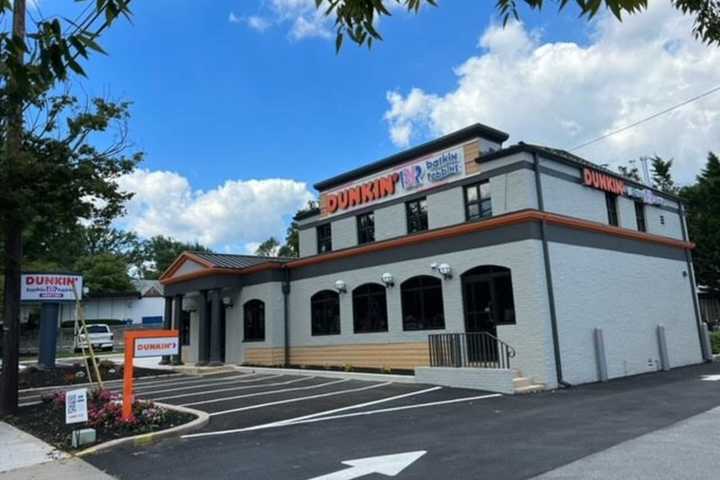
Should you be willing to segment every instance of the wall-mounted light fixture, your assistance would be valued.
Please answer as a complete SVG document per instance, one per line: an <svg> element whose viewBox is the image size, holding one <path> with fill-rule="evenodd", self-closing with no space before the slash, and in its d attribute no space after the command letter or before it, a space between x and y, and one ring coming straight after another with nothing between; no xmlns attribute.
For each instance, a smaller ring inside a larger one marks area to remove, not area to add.
<svg viewBox="0 0 720 480"><path fill-rule="evenodd" d="M394 286L394 279L392 274L388 272L382 274L381 279L384 285L388 288L390 288Z"/></svg>
<svg viewBox="0 0 720 480"><path fill-rule="evenodd" d="M441 263L437 268L439 272L443 277L445 280L452 278L452 269L449 264L445 263Z"/></svg>
<svg viewBox="0 0 720 480"><path fill-rule="evenodd" d="M222 298L223 305L227 308L232 308L233 306L233 301L232 297L228 296L226 296Z"/></svg>
<svg viewBox="0 0 720 480"><path fill-rule="evenodd" d="M347 288L345 282L342 280L337 280L335 283L335 288L338 292L339 293L345 293L347 292Z"/></svg>

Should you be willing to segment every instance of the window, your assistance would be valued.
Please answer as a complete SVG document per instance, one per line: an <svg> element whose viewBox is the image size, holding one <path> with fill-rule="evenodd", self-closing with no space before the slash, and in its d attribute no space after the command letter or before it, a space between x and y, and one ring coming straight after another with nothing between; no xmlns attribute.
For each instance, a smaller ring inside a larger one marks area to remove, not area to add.
<svg viewBox="0 0 720 480"><path fill-rule="evenodd" d="M265 306L263 301L255 299L249 301L244 304L244 341L265 341Z"/></svg>
<svg viewBox="0 0 720 480"><path fill-rule="evenodd" d="M606 192L605 195L608 217L608 222L610 225L617 226L619 225L618 219L617 206L617 196L609 192Z"/></svg>
<svg viewBox="0 0 720 480"><path fill-rule="evenodd" d="M645 232L647 231L646 227L646 223L644 205L641 201L634 201L637 224L637 230L641 232Z"/></svg>
<svg viewBox="0 0 720 480"><path fill-rule="evenodd" d="M402 283L401 287L403 330L418 330L441 329L445 328L442 289L442 283L440 279L430 276L416 276Z"/></svg>
<svg viewBox="0 0 720 480"><path fill-rule="evenodd" d="M354 331L356 333L383 332L388 330L386 295L386 290L384 286L377 284L365 284L358 287L353 290L353 309Z"/></svg>
<svg viewBox="0 0 720 480"><path fill-rule="evenodd" d="M408 234L427 230L428 226L427 203L425 198L414 200L406 203L407 225Z"/></svg>
<svg viewBox="0 0 720 480"><path fill-rule="evenodd" d="M358 240L358 244L370 243L375 241L374 213L372 212L357 216L357 224Z"/></svg>
<svg viewBox="0 0 720 480"><path fill-rule="evenodd" d="M327 223L322 225L317 226L316 230L317 234L317 253L319 254L328 252L332 250L332 243L331 224Z"/></svg>
<svg viewBox="0 0 720 480"><path fill-rule="evenodd" d="M320 335L329 335L340 334L340 316L339 295L336 291L325 290L315 294L311 298L311 332L313 336Z"/></svg>
<svg viewBox="0 0 720 480"><path fill-rule="evenodd" d="M469 221L491 216L492 214L492 205L491 201L488 180L480 183L471 185L465 187L465 198L466 220Z"/></svg>

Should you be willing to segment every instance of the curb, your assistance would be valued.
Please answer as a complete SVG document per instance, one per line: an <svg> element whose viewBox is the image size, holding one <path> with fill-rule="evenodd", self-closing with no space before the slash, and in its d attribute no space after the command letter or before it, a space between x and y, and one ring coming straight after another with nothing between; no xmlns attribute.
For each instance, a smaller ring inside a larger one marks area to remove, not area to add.
<svg viewBox="0 0 720 480"><path fill-rule="evenodd" d="M77 457L82 457L123 445L131 444L135 446L149 444L161 439L175 436L199 429L205 426L209 423L209 414L203 411L157 402L153 402L157 405L168 409L190 414L197 415L196 419L188 423L167 429L108 441L88 448L72 454Z"/></svg>
<svg viewBox="0 0 720 480"><path fill-rule="evenodd" d="M417 383L414 375L404 375L382 374L354 372L344 372L321 370L298 369L260 367L248 367L232 365L233 370L249 373L269 373L326 378L342 378L354 380L369 381L390 381L396 383L400 383L413 384Z"/></svg>

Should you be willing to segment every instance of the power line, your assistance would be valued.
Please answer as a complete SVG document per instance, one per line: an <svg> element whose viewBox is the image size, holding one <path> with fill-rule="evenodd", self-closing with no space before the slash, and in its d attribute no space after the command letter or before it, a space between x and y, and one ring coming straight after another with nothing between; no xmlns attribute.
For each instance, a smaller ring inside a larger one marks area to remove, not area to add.
<svg viewBox="0 0 720 480"><path fill-rule="evenodd" d="M720 91L720 85L719 85L703 93L654 114L630 124L588 141L574 147L569 150L571 152L581 149L585 147L632 128L665 114L717 92Z"/></svg>

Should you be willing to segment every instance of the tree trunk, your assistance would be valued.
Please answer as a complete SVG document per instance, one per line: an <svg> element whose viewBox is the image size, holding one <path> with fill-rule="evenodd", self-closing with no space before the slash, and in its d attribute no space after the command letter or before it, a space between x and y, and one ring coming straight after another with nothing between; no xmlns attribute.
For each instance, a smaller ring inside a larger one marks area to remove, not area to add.
<svg viewBox="0 0 720 480"><path fill-rule="evenodd" d="M4 264L5 272L3 331L3 368L0 398L0 415L14 414L18 406L19 320L20 274L22 251L22 241L21 228L11 222L7 222L5 228L5 260Z"/></svg>
<svg viewBox="0 0 720 480"><path fill-rule="evenodd" d="M9 207L10 211L4 212L5 242L4 260L5 276L3 323L3 368L0 380L0 415L14 414L18 409L19 320L22 249L22 218L18 211L19 205ZM17 165L22 162L23 116L23 98L20 94L17 82L11 78L9 84L9 111L5 153L7 174L7 179L16 179ZM13 37L24 41L26 33L26 0L14 0L13 9ZM24 51L20 49L17 53L17 60L21 65L24 61ZM16 188L21 186L8 185L3 188Z"/></svg>

